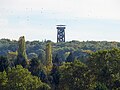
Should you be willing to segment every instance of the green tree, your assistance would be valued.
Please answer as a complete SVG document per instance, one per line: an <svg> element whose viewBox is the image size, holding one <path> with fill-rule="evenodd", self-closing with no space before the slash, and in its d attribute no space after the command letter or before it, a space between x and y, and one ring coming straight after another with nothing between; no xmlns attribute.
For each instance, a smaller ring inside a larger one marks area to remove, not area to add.
<svg viewBox="0 0 120 90"><path fill-rule="evenodd" d="M60 59L58 54L56 54L54 59L53 60L53 64L59 66L60 66L62 61Z"/></svg>
<svg viewBox="0 0 120 90"><path fill-rule="evenodd" d="M96 81L101 83L105 85L109 90L114 89L112 90L120 89L120 50L118 49L113 49L111 50L102 50L91 54L93 55L90 56L90 60L88 61L88 65L90 69L91 69L93 73L96 77Z"/></svg>
<svg viewBox="0 0 120 90"><path fill-rule="evenodd" d="M53 67L50 75L52 76L52 89L54 90L58 90L59 88L58 89L60 76L59 70L59 66L55 64L53 64Z"/></svg>
<svg viewBox="0 0 120 90"><path fill-rule="evenodd" d="M7 74L4 70L3 72L0 72L0 90L4 90L6 86L8 81Z"/></svg>
<svg viewBox="0 0 120 90"><path fill-rule="evenodd" d="M95 90L108 90L108 88L106 87L107 86L101 83L97 82L96 85Z"/></svg>
<svg viewBox="0 0 120 90"><path fill-rule="evenodd" d="M92 76L91 72L86 65L82 63L79 61L75 61L73 62L68 62L64 64L61 66L60 67L60 72L61 76L60 79L60 83L59 87L60 85L60 90L93 90L94 85L94 81L92 80L94 80L94 76Z"/></svg>
<svg viewBox="0 0 120 90"><path fill-rule="evenodd" d="M52 61L52 49L51 42L47 42L46 47L46 68L47 72L51 71L52 69L53 64Z"/></svg>
<svg viewBox="0 0 120 90"><path fill-rule="evenodd" d="M39 71L41 70L42 66L42 63L41 65L40 60L37 59L39 58L33 58L32 60L31 58L30 65L30 70L33 75L39 76Z"/></svg>
<svg viewBox="0 0 120 90"><path fill-rule="evenodd" d="M34 75L40 77L41 80L45 82L46 82L47 78L46 77L46 73L44 67L44 66L40 61L38 58L33 58L30 62L30 68L29 69L33 76Z"/></svg>
<svg viewBox="0 0 120 90"><path fill-rule="evenodd" d="M10 63L6 56L0 56L0 72L4 72L2 71L7 70L10 65Z"/></svg>
<svg viewBox="0 0 120 90"><path fill-rule="evenodd" d="M32 76L30 72L26 69L19 65L17 66L15 67L17 68L12 68L12 69L8 71L8 79L7 90L40 90L38 89L43 90L46 88L46 90L51 88L46 84L41 82L41 81L38 77L34 76Z"/></svg>
<svg viewBox="0 0 120 90"><path fill-rule="evenodd" d="M38 57L41 61L41 63L45 65L45 60L46 62L45 57L45 51L41 49L39 49L39 53Z"/></svg>
<svg viewBox="0 0 120 90"><path fill-rule="evenodd" d="M67 57L66 62L73 62L75 59L74 55L73 57L73 52L70 52L69 56Z"/></svg>
<svg viewBox="0 0 120 90"><path fill-rule="evenodd" d="M24 36L23 36L19 38L18 45L19 46L18 50L17 63L18 64L20 64L24 67L26 67L27 63L26 47L25 38Z"/></svg>
<svg viewBox="0 0 120 90"><path fill-rule="evenodd" d="M39 56L35 53L29 53L28 55L29 59L36 58Z"/></svg>

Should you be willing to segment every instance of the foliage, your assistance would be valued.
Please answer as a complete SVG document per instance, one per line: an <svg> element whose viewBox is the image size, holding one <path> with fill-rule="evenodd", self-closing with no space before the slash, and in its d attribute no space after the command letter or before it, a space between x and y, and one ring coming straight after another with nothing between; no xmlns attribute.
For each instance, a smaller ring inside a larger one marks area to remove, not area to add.
<svg viewBox="0 0 120 90"><path fill-rule="evenodd" d="M7 78L8 82L7 80L7 85L5 86L5 90L7 89L8 90L37 90L41 88L41 90L44 90L44 88L49 89L51 88L46 84L41 82L41 81L38 77L34 76L32 76L30 72L26 69L19 65L18 66L17 65L15 69L15 67L8 71ZM4 82L6 82L5 80Z"/></svg>
<svg viewBox="0 0 120 90"><path fill-rule="evenodd" d="M34 58L30 61L29 70L30 71L32 75L34 75L38 77L40 77L41 80L45 82L47 81L46 72L44 66L40 61L38 58Z"/></svg>
<svg viewBox="0 0 120 90"><path fill-rule="evenodd" d="M108 90L108 88L106 87L107 86L98 82L96 85L95 90Z"/></svg>
<svg viewBox="0 0 120 90"><path fill-rule="evenodd" d="M58 89L60 78L59 66L58 66L55 64L53 64L53 68L52 68L50 76L51 74L52 78L52 89L54 90L58 90L59 88Z"/></svg>
<svg viewBox="0 0 120 90"><path fill-rule="evenodd" d="M35 53L29 53L28 55L29 59L36 58L39 56Z"/></svg>
<svg viewBox="0 0 120 90"><path fill-rule="evenodd" d="M60 67L60 72L61 76L60 80L60 84L59 87L60 85L60 90L92 90L94 86L94 81L93 83L94 78L91 74L91 72L86 65L78 61L76 61L72 62L66 63L61 66Z"/></svg>
<svg viewBox="0 0 120 90"><path fill-rule="evenodd" d="M66 61L67 62L73 62L75 60L75 56L74 58L72 51L67 58Z"/></svg>
<svg viewBox="0 0 120 90"><path fill-rule="evenodd" d="M45 65L45 60L46 62L45 57L45 51L41 49L39 49L39 52L38 57L41 61L41 63Z"/></svg>
<svg viewBox="0 0 120 90"><path fill-rule="evenodd" d="M55 65L60 66L62 62L62 60L60 60L59 55L58 57L58 53L52 61L54 64Z"/></svg>
<svg viewBox="0 0 120 90"><path fill-rule="evenodd" d="M46 68L47 72L51 71L52 69L52 64L53 66L52 61L52 49L51 42L47 42L46 47Z"/></svg>
<svg viewBox="0 0 120 90"><path fill-rule="evenodd" d="M88 65L90 69L91 69L93 73L96 77L96 81L102 83L107 86L108 89L116 89L120 88L120 50L118 49L114 49L110 50L107 50L99 51L95 53L92 54L89 61L88 60Z"/></svg>
<svg viewBox="0 0 120 90"><path fill-rule="evenodd" d="M25 40L24 36L23 36L19 38L18 45L19 46L18 50L17 63L18 64L20 64L24 67L26 67L27 63L26 47Z"/></svg>
<svg viewBox="0 0 120 90"><path fill-rule="evenodd" d="M0 72L4 72L3 71L8 69L8 68L11 64L9 60L8 61L7 57L3 56L0 56Z"/></svg>
<svg viewBox="0 0 120 90"><path fill-rule="evenodd" d="M25 44L25 39L24 37L20 37L19 41L12 40L12 41L8 39L1 39L0 42L0 74L0 90L27 90L25 89L30 90L30 89L35 90L45 90L50 89L50 85L52 90L105 90L119 90L120 88L120 49L119 51L120 46L120 42L95 41L84 41L80 42L75 40L63 43L62 42L58 43L56 43L49 41L39 42L41 41L27 41ZM24 67L18 66L16 66L16 64L20 64ZM111 49L114 48L114 47L119 49ZM26 69L25 68L29 68L29 71ZM76 59L80 61L78 61L74 60ZM15 67L11 69L10 70L11 67ZM28 67L25 66L27 65Z"/></svg>
<svg viewBox="0 0 120 90"><path fill-rule="evenodd" d="M7 74L4 70L3 72L0 72L0 90L6 89L5 88L6 86L8 81Z"/></svg>
<svg viewBox="0 0 120 90"><path fill-rule="evenodd" d="M62 42L58 43L51 42L53 46L52 52L53 56L51 57L55 58L55 55L58 54L58 56L61 61L65 61L67 56L65 54L68 52L73 52L73 55L77 58L81 60L82 57L84 59L81 61L85 61L86 60L86 56L87 56L89 55L85 53L94 52L100 50L109 49L116 48L120 48L120 42L115 42L99 41L81 41L83 42L72 40L74 41L71 41L63 43ZM46 41L42 42L44 41L26 41L26 52L28 56L28 60L30 58L31 60L31 56L30 53L32 53L36 54L39 58L39 59L44 61L45 59L45 55ZM1 39L0 42L0 55L7 55L8 52L16 52L18 49L18 41L12 40L12 41L8 39ZM42 58L43 56L43 60Z"/></svg>

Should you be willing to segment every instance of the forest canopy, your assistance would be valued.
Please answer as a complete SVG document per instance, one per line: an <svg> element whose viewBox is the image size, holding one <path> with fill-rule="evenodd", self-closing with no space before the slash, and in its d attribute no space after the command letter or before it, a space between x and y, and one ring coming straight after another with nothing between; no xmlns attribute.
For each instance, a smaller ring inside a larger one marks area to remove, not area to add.
<svg viewBox="0 0 120 90"><path fill-rule="evenodd" d="M96 41L81 41L83 42L72 40L74 41L55 43L49 40L40 42L41 41L26 41L25 43L25 37L20 37L19 41L12 40L12 41L8 39L1 39L0 42L0 89L3 90L119 90L120 88L120 43L118 42Z"/></svg>

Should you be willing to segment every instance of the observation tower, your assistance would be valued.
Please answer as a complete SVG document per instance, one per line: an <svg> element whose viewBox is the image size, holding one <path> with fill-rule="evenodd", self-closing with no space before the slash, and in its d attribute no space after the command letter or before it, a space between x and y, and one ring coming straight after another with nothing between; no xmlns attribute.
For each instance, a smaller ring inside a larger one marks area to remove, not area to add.
<svg viewBox="0 0 120 90"><path fill-rule="evenodd" d="M65 31L66 25L56 25L57 27L56 26L57 30L57 42L65 42Z"/></svg>

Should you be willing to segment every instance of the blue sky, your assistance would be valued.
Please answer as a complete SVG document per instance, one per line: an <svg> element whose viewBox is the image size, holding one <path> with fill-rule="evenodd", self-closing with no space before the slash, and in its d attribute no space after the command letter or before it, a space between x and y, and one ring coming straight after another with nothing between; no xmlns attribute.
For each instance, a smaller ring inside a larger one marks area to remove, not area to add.
<svg viewBox="0 0 120 90"><path fill-rule="evenodd" d="M101 41L105 40L110 41L120 41L120 0L0 0L0 38L6 38L18 40L19 37L23 35L27 38L25 39L30 41L35 40L39 40L41 41L46 39L49 40L56 42L56 36L57 32L56 27L57 24L63 24L67 25L66 28L66 39L67 41L76 40L82 41L91 40Z"/></svg>

